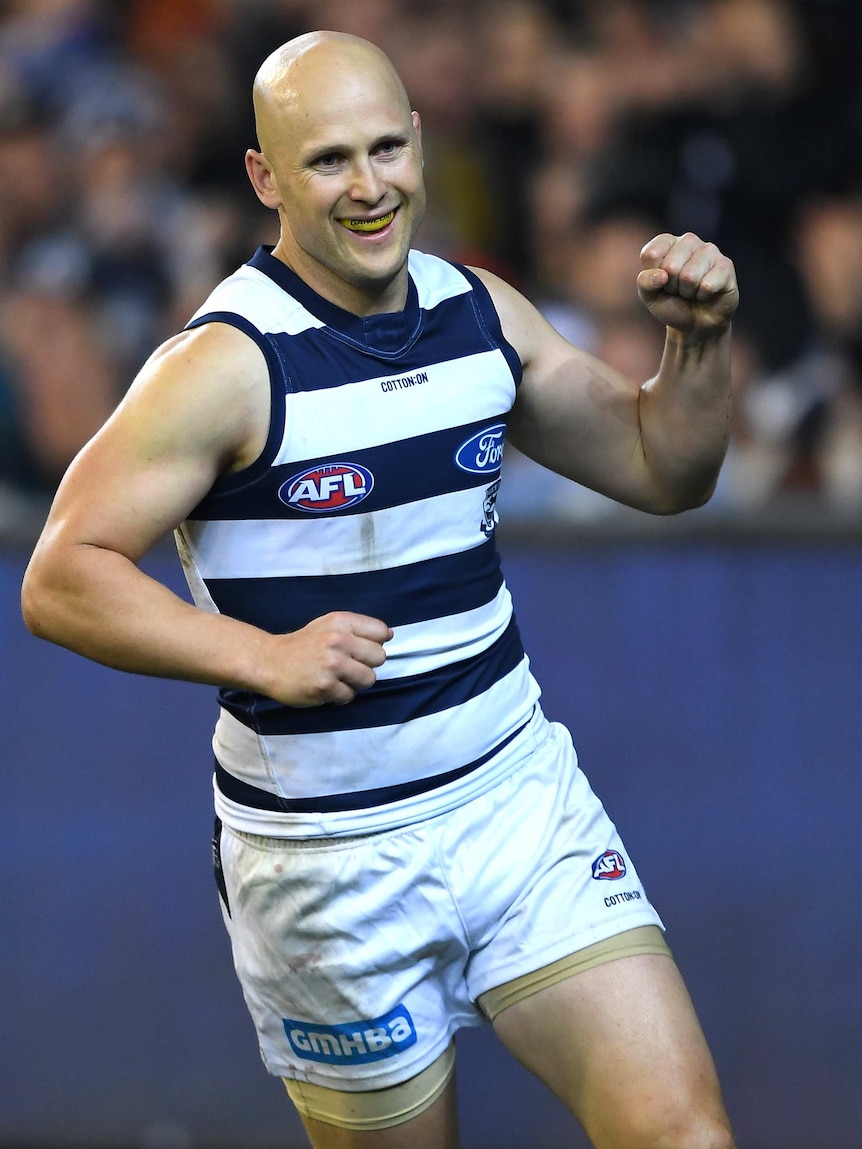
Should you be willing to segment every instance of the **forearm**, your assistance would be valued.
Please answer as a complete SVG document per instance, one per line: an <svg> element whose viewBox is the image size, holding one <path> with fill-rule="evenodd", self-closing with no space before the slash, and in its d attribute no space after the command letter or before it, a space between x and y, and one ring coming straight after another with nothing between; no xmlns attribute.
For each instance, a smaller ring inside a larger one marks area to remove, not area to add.
<svg viewBox="0 0 862 1149"><path fill-rule="evenodd" d="M122 554L81 543L68 549L62 556L47 554L37 548L24 580L22 599L23 616L32 633L108 666L132 673L250 689L262 689L263 650L272 637L256 628L230 618L200 610L139 569Z"/></svg>
<svg viewBox="0 0 862 1149"><path fill-rule="evenodd" d="M638 414L640 445L655 494L657 513L670 513L700 505L711 496L729 442L731 415L730 325L725 330L695 337L668 327L662 362L657 375L640 389L638 396Z"/></svg>
<svg viewBox="0 0 862 1149"><path fill-rule="evenodd" d="M334 611L313 620L293 633L273 634L230 617L196 608L150 577L121 553L87 544L59 547L44 540L36 549L23 583L22 604L25 621L33 633L106 665L129 672L256 691L289 706L307 707L328 703L345 704L376 681L375 669L385 661L384 645L394 634L382 620L346 611Z"/></svg>

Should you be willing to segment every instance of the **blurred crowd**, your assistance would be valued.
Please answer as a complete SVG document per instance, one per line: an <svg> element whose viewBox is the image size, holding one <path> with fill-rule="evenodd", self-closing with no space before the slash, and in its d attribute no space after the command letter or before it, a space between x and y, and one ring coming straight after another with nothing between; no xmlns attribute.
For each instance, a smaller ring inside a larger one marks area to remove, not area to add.
<svg viewBox="0 0 862 1149"><path fill-rule="evenodd" d="M529 294L564 335L640 380L656 368L663 333L638 302L634 286L640 247L657 232L693 230L716 243L736 261L744 299L735 328L736 415L731 453L708 513L734 517L782 505L852 516L862 512L862 72L858 60L862 21L858 0L4 0L0 16L0 525L38 516L74 454L109 415L148 353L182 326L214 283L276 235L275 218L258 204L245 177L243 152L255 143L249 91L258 65L273 48L295 34L321 26L356 33L377 42L392 56L423 119L430 210L416 246L499 272ZM503 509L514 517L603 518L618 513L612 504L510 453Z"/></svg>

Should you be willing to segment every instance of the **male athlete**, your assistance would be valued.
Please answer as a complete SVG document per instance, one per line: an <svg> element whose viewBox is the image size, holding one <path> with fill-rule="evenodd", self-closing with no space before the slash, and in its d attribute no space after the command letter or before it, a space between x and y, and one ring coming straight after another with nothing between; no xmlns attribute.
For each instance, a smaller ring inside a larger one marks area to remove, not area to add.
<svg viewBox="0 0 862 1149"><path fill-rule="evenodd" d="M579 770L567 730L544 718L494 548L495 504L505 440L548 467L629 505L662 515L697 506L709 498L727 446L730 404L730 326L738 294L731 261L694 235L660 235L643 248L636 289L668 334L655 378L637 386L566 342L522 296L497 277L410 250L424 207L420 121L388 59L374 45L323 31L294 39L264 61L253 87L259 146L245 157L254 192L280 219L280 238L219 285L185 329L154 353L112 418L70 467L25 577L22 609L33 632L115 668L219 685L221 709L214 737L217 874L237 971L267 1068L284 1079L315 1147L454 1149L457 1144L453 1038L457 1028L489 1019L503 1043L568 1106L598 1149L733 1149L710 1055L660 925L623 843ZM173 530L195 604L186 603L138 569L144 554Z"/></svg>

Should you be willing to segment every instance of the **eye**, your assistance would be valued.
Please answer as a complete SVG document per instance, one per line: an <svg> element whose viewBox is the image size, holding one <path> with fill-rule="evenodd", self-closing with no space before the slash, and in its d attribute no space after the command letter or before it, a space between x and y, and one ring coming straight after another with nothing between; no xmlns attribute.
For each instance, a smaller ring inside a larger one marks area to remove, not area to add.
<svg viewBox="0 0 862 1149"><path fill-rule="evenodd" d="M375 154L382 158L390 158L394 156L399 152L403 145L402 140L390 139L379 142L375 149Z"/></svg>
<svg viewBox="0 0 862 1149"><path fill-rule="evenodd" d="M326 153L316 158L313 165L320 170L333 170L339 165L342 159L341 154L334 152Z"/></svg>

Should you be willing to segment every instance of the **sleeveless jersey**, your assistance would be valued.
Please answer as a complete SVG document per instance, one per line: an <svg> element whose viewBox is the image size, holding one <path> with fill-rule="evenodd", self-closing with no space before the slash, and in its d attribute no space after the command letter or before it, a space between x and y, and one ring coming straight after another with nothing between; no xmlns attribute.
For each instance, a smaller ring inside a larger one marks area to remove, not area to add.
<svg viewBox="0 0 862 1149"><path fill-rule="evenodd" d="M408 296L403 312L359 317L324 300L265 248L217 287L187 327L218 321L238 327L257 343L269 364L272 412L268 441L260 459L243 471L222 476L175 533L191 595L198 606L232 616L274 633L294 631L332 610L350 610L380 618L394 630L375 684L348 704L295 709L248 691L223 688L214 739L216 811L226 824L253 833L292 837L362 833L439 813L488 788L522 756L537 727L539 690L522 647L493 539L504 437L521 370L516 352L505 340L490 295L473 272L435 257L411 251Z"/></svg>

